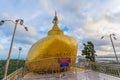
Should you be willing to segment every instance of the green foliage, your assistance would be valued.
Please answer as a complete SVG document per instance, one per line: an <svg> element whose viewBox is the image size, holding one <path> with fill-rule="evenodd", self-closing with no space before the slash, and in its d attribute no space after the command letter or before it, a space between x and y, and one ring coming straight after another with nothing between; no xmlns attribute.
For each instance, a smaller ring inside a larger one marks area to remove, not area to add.
<svg viewBox="0 0 120 80"><path fill-rule="evenodd" d="M116 65L117 64L112 64L112 65L104 63L93 63L91 64L90 65L92 70L95 71L103 73L114 76L119 77L120 72L120 68L115 67Z"/></svg>
<svg viewBox="0 0 120 80"><path fill-rule="evenodd" d="M15 71L16 69L24 66L24 64L25 60L19 60L18 68L17 65L17 59L11 59L10 62L8 71L8 75ZM4 75L5 66L6 62L6 60L0 60L0 80L2 80Z"/></svg>
<svg viewBox="0 0 120 80"><path fill-rule="evenodd" d="M90 41L88 41L87 44L83 43L84 49L83 47L82 54L83 55L84 55L86 59L91 61L94 62L95 62L95 52L97 51L94 50L94 46L92 42Z"/></svg>

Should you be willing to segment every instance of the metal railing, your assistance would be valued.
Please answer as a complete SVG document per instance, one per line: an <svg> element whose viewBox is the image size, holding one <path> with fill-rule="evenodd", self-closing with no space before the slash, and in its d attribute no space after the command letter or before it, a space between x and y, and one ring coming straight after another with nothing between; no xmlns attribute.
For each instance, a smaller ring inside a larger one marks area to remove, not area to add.
<svg viewBox="0 0 120 80"><path fill-rule="evenodd" d="M7 76L7 80L21 80L21 79L23 76L23 70L24 72L23 67L20 67L22 68L18 69L9 75Z"/></svg>
<svg viewBox="0 0 120 80"><path fill-rule="evenodd" d="M62 70L62 67L61 69L60 64L58 60L62 58L60 57L53 57L51 58L47 58L33 61L26 61L26 65L24 66L30 66L27 68L31 71L37 72L40 73L49 73L47 74L51 73L55 73L63 71ZM71 62L70 62L68 67L64 67L63 69L66 70L70 69L70 66L73 66L76 60L76 57L65 57L66 59L70 58L71 60ZM38 71L39 69L39 72Z"/></svg>
<svg viewBox="0 0 120 80"><path fill-rule="evenodd" d="M98 72L114 76L119 77L120 77L120 66L116 64L99 63L92 62L88 62L84 59L82 59L76 63L72 66L71 67L70 69L72 70L70 71L66 69L65 70L67 71L65 71L67 74L68 75L72 75L74 74L69 74L70 73L78 73L76 72L80 71L80 69L83 71L91 70L95 72ZM65 73L59 70L54 69L57 67L53 65L56 65L53 63L57 61L55 60L59 58L47 58L45 59L38 60L36 61L41 63L38 65L42 66L43 63L41 62L45 60L50 60L54 61L51 66L50 64L49 67L52 67L52 71L47 71L48 70L49 70L47 67L45 72L44 70L42 74L42 72L38 72L36 73L40 74L39 79L36 77L36 80L37 80L44 78L50 78L57 75L58 73L59 75L59 77ZM7 76L7 79L10 80L22 80L20 79L24 80L23 76L24 77L27 73L32 72L25 67L24 68L21 68L17 70L11 74ZM77 58L73 57L71 58L75 59ZM60 69L59 67L58 69Z"/></svg>
<svg viewBox="0 0 120 80"><path fill-rule="evenodd" d="M47 68L43 70L45 71L37 72L36 73L43 75L42 76L46 74L49 75L49 73L52 77L54 74L60 73L59 74L61 74L61 72L68 71L66 70L70 69L70 67L66 67L62 68L64 70L60 70L62 69L57 65L59 65L58 60L60 57L57 57L53 58L47 58L34 61L29 62L33 64L31 65L35 65L34 62L39 63L38 69L39 68L43 67L41 68L45 67ZM21 68L15 71L11 74L7 76L7 79L10 80L17 79L15 78L19 79L23 78L23 76L30 72L33 72L31 70L26 67L26 66L25 64L24 68ZM65 57L67 58L71 58L71 61L70 66L74 66L75 65L76 67L80 67L79 66L74 64L74 63L76 59L76 57ZM52 64L49 65L48 63L42 63L45 61L52 61ZM75 70L71 71L71 72L75 71L74 72L77 70L73 69ZM46 67L46 65L48 66L50 67ZM51 68L51 72L50 70Z"/></svg>
<svg viewBox="0 0 120 80"><path fill-rule="evenodd" d="M110 75L118 77L120 77L120 65L116 64L112 64L104 63L98 63L90 62L89 64L91 68L91 70L99 72Z"/></svg>

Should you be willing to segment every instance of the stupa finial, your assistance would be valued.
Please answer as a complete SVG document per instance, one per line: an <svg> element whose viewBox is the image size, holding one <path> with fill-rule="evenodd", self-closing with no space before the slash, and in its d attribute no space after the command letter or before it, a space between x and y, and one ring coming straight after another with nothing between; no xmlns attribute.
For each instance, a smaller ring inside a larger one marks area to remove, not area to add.
<svg viewBox="0 0 120 80"><path fill-rule="evenodd" d="M57 16L57 12L55 10L55 16Z"/></svg>
<svg viewBox="0 0 120 80"><path fill-rule="evenodd" d="M53 21L54 24L57 24L58 22L57 12L55 10L55 15Z"/></svg>
<svg viewBox="0 0 120 80"><path fill-rule="evenodd" d="M57 12L55 10L55 15L53 19L53 24L54 24L52 28L48 33L48 35L64 35L63 31L58 27L58 21Z"/></svg>

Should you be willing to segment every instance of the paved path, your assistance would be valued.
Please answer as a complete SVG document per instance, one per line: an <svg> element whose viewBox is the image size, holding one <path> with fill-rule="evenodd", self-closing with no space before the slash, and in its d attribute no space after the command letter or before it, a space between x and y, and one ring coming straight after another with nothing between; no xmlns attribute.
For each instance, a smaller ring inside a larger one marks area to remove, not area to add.
<svg viewBox="0 0 120 80"><path fill-rule="evenodd" d="M47 76L43 76L34 78L24 79L22 80L120 80L120 78L119 78L112 76L101 73L96 72L92 71L83 71L79 72L73 72L71 73L57 74Z"/></svg>

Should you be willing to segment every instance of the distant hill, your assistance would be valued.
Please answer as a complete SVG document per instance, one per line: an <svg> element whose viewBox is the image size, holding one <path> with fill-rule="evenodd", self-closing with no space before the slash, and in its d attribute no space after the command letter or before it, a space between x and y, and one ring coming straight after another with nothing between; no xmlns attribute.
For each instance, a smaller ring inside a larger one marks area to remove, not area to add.
<svg viewBox="0 0 120 80"><path fill-rule="evenodd" d="M9 67L8 71L8 75L13 72L17 69L17 59L12 59L11 58ZM0 80L2 80L4 75L5 66L6 62L6 60L0 60ZM18 68L19 68L24 66L25 60L19 60Z"/></svg>
<svg viewBox="0 0 120 80"><path fill-rule="evenodd" d="M104 55L96 56L96 58L115 58L115 54L106 54L108 55ZM117 57L120 58L120 54L117 54Z"/></svg>
<svg viewBox="0 0 120 80"><path fill-rule="evenodd" d="M115 54L108 54L106 55L97 55L96 58L115 58ZM85 57L80 55L78 56L76 57L78 58L83 58ZM117 57L120 58L120 54L117 54Z"/></svg>

